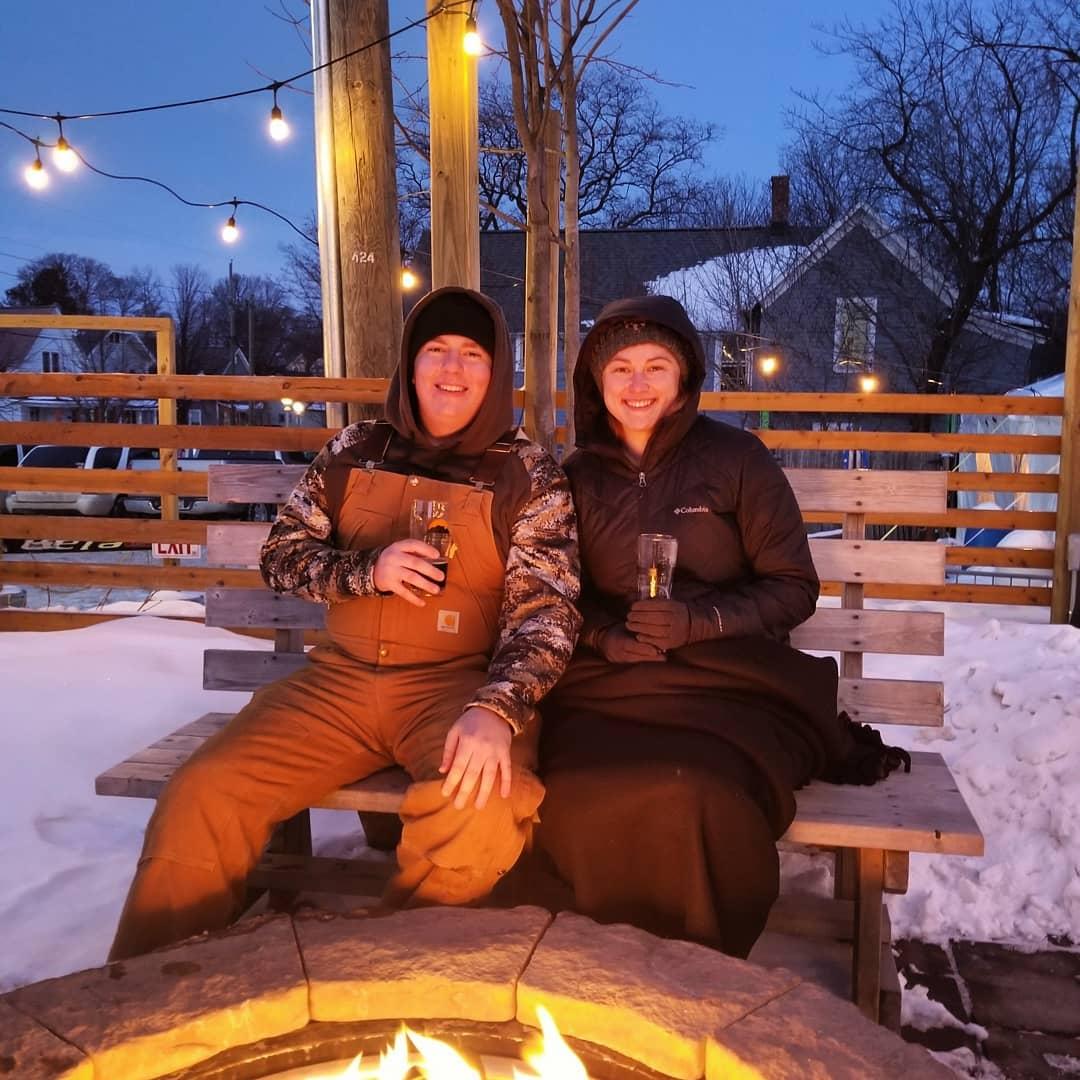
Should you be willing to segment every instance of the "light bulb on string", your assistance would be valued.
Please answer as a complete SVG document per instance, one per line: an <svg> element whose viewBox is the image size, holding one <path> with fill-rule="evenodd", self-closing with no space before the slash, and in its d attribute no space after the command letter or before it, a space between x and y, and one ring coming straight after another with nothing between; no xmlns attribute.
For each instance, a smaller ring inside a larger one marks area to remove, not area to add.
<svg viewBox="0 0 1080 1080"><path fill-rule="evenodd" d="M400 281L402 288L407 291L415 288L419 283L419 277L407 266L402 268Z"/></svg>
<svg viewBox="0 0 1080 1080"><path fill-rule="evenodd" d="M79 161L78 157L67 141L63 133L62 122L58 115L56 121L58 125L59 132L57 141L54 146L52 155L54 163L61 171L70 173L78 167Z"/></svg>
<svg viewBox="0 0 1080 1080"><path fill-rule="evenodd" d="M463 48L466 54L473 56L479 56L483 51L483 42L478 30L477 22L474 15L470 14L467 18L466 23L466 28L463 40Z"/></svg>
<svg viewBox="0 0 1080 1080"><path fill-rule="evenodd" d="M290 128L277 101L277 86L273 86L273 103L268 128L269 135L275 141L281 142L290 136Z"/></svg>
<svg viewBox="0 0 1080 1080"><path fill-rule="evenodd" d="M24 171L24 177L28 185L35 190L41 190L48 186L49 180L49 174L45 169L40 156L40 145L35 139L35 159Z"/></svg>
<svg viewBox="0 0 1080 1080"><path fill-rule="evenodd" d="M229 217L221 230L221 239L228 244L232 244L236 242L240 235L235 216L237 207L237 202L235 199L232 204L233 208L233 212Z"/></svg>

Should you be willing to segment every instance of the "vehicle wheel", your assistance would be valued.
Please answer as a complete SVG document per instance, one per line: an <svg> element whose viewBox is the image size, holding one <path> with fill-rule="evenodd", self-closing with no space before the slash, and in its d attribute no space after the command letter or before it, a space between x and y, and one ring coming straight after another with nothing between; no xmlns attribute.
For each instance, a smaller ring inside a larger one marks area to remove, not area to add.
<svg viewBox="0 0 1080 1080"><path fill-rule="evenodd" d="M276 506L269 504L253 504L248 508L247 519L252 522L269 523L276 519L277 510Z"/></svg>

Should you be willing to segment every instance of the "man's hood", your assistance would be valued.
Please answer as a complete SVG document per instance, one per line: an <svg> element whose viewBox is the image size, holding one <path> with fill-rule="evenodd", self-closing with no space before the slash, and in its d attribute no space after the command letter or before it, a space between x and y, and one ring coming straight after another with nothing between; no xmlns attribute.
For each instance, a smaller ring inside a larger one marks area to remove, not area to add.
<svg viewBox="0 0 1080 1080"><path fill-rule="evenodd" d="M655 465L680 441L697 419L700 395L706 372L704 349L699 336L681 304L669 296L641 296L612 302L604 307L582 344L574 372L576 446L586 449L622 457L621 445L611 428L601 391L593 371L596 347L612 324L644 322L657 324L677 335L685 344L684 354L688 367L684 390L685 395L678 409L660 422L653 434L641 466Z"/></svg>
<svg viewBox="0 0 1080 1080"><path fill-rule="evenodd" d="M513 364L508 329L500 308L494 301L477 291L455 286L450 286L428 293L410 311L403 329L401 358L390 384L386 404L386 417L397 433L417 446L457 456L468 457L484 452L513 426ZM423 342L412 340L416 323L423 311L438 298L451 294L457 294L473 303L491 319L494 332L491 379L483 403L475 417L461 431L442 438L433 438L422 426L413 380L414 356Z"/></svg>

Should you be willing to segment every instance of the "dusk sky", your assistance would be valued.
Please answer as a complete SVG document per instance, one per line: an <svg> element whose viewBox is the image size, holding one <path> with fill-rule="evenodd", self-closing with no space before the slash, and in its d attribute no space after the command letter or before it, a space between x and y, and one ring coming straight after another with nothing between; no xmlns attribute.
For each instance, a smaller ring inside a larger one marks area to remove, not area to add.
<svg viewBox="0 0 1080 1080"><path fill-rule="evenodd" d="M105 111L234 91L288 77L311 66L305 46L292 28L275 16L280 0L193 0L168 4L158 0L37 0L32 4L6 4L0 46L0 107L51 114ZM836 91L848 83L853 71L844 58L824 56L813 45L824 38L814 27L830 26L848 14L873 22L889 7L888 0L820 0L812 6L786 0L726 4L711 0L642 0L613 41L619 58L681 85L653 87L666 112L710 120L722 130L706 162L710 171L765 179L777 170L779 149L787 139L784 111L797 103L794 90ZM22 177L33 147L6 128L0 128L0 294L20 264L51 251L68 251L101 259L120 274L149 264L167 281L172 264L199 262L214 276L224 275L230 255L238 272L275 274L282 264L281 244L300 240L286 225L252 208L240 208L241 240L230 248L217 235L230 209L190 209L151 185L96 177L83 169L67 176L50 167L52 182L44 192L31 192ZM275 145L264 133L271 103L269 94L180 110L65 124L66 137L97 167L112 173L142 175L162 181L193 202L255 199L301 225L315 207L311 96L283 90L280 100L294 133L289 141ZM392 29L423 15L423 0L391 0ZM0 114L28 135L55 140L56 123ZM481 28L492 39L499 25L493 1L485 0L478 11ZM422 29L398 39L394 47L418 54L425 48ZM489 69L500 62L490 57L480 62ZM283 0L299 13L301 0Z"/></svg>

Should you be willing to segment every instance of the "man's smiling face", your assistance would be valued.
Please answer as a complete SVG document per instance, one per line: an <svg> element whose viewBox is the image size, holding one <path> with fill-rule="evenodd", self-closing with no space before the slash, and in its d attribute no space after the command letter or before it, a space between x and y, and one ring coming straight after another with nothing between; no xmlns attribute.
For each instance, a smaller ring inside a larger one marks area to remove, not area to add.
<svg viewBox="0 0 1080 1080"><path fill-rule="evenodd" d="M413 378L422 423L428 433L437 439L459 432L472 421L482 406L491 379L492 357L483 347L470 338L455 334L443 334L426 341L415 356Z"/></svg>

